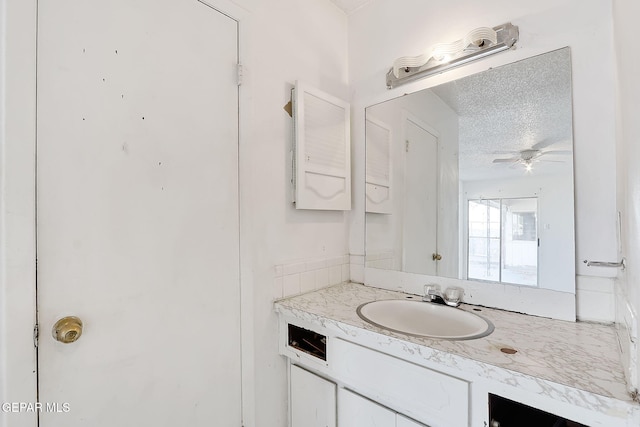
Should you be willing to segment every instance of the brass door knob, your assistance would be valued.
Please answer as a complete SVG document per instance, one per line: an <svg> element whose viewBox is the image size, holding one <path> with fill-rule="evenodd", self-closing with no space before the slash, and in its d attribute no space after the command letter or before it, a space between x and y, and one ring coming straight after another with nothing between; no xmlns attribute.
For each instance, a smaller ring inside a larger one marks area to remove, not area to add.
<svg viewBox="0 0 640 427"><path fill-rule="evenodd" d="M72 343L78 340L82 334L83 326L82 321L78 317L72 316L67 316L57 321L54 326L52 332L53 337L58 341L64 343Z"/></svg>
<svg viewBox="0 0 640 427"><path fill-rule="evenodd" d="M438 261L442 259L442 256L440 254L434 253L432 255L432 260L436 261L437 259Z"/></svg>

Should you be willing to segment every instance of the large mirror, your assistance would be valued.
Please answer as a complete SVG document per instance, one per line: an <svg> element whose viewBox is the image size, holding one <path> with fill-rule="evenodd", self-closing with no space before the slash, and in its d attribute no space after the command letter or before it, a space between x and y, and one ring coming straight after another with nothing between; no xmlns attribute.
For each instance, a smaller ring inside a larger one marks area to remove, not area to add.
<svg viewBox="0 0 640 427"><path fill-rule="evenodd" d="M570 49L564 48L374 105L366 108L366 267L485 282L500 283L575 292L574 206L571 67Z"/></svg>

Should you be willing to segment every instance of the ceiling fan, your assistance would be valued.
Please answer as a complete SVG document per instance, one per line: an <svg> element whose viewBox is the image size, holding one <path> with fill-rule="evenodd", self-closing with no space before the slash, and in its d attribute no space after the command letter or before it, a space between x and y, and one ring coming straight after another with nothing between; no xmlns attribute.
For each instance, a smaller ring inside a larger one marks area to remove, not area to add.
<svg viewBox="0 0 640 427"><path fill-rule="evenodd" d="M544 161L545 162L563 162L560 160L539 159L541 157L548 154L561 155L572 154L572 151L568 150L542 150L545 148L555 143L553 140L543 140L533 145L531 148L518 151L506 152L514 154L514 156L509 158L497 158L493 160L493 163L505 163L514 165L522 164L528 172L531 170L534 162Z"/></svg>

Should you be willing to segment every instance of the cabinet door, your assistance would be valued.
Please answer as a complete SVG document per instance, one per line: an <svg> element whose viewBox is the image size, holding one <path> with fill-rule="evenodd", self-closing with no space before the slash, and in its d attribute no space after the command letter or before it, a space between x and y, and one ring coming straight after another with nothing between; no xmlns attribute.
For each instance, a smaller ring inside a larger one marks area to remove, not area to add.
<svg viewBox="0 0 640 427"><path fill-rule="evenodd" d="M338 391L338 427L396 427L396 413L365 398L348 390L340 388Z"/></svg>
<svg viewBox="0 0 640 427"><path fill-rule="evenodd" d="M290 382L291 427L336 427L336 385L333 383L294 365L291 365Z"/></svg>
<svg viewBox="0 0 640 427"><path fill-rule="evenodd" d="M422 424L398 414L397 417L396 427L428 427L423 424Z"/></svg>
<svg viewBox="0 0 640 427"><path fill-rule="evenodd" d="M456 427L469 427L469 383L465 381L408 362L340 339L333 339L332 354L340 356L332 359L332 372L336 379L347 384L357 384L359 389L372 396L376 396L376 400L397 408L406 414L415 417L418 421L437 426Z"/></svg>

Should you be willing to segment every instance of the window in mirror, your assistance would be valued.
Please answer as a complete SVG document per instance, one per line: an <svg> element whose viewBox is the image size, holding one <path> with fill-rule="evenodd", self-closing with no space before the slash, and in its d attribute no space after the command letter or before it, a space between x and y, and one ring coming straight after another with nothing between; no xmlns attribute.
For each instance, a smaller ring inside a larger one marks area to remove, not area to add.
<svg viewBox="0 0 640 427"><path fill-rule="evenodd" d="M538 282L537 198L515 198L511 199L496 199L468 200L468 247L467 266L468 278L473 279L523 285L536 286Z"/></svg>
<svg viewBox="0 0 640 427"><path fill-rule="evenodd" d="M512 215L512 239L515 240L531 241L535 240L536 232L536 219L535 212L514 212Z"/></svg>
<svg viewBox="0 0 640 427"><path fill-rule="evenodd" d="M500 200L469 200L468 206L469 230L468 257L468 278L475 279L500 282Z"/></svg>

